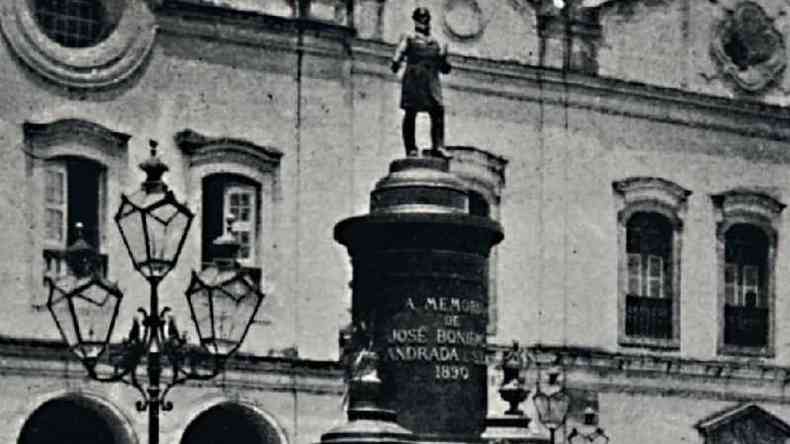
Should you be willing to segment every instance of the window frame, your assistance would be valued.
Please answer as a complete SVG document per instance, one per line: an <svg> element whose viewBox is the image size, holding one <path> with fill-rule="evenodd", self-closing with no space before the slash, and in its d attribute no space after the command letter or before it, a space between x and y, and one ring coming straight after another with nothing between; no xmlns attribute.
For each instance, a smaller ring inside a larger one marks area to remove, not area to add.
<svg viewBox="0 0 790 444"><path fill-rule="evenodd" d="M120 203L120 193L127 174L127 158L129 135L111 130L88 120L70 118L44 123L25 122L22 126L24 138L21 148L26 154L26 167L30 173L25 189L28 199L32 226L31 235L30 267L27 275L33 310L43 308L48 294L41 287L47 266L54 266L50 261L61 261L68 242L68 209L64 213L62 242L48 240L45 231L46 215L46 175L48 170L57 169L64 171L64 206L68 207L68 176L67 165L68 159L83 159L99 165L98 177L97 204L98 252L102 254L111 250L110 244L115 244L115 233L110 233L107 222L111 217L107 209L117 207ZM105 273L109 271L106 256L102 255Z"/></svg>
<svg viewBox="0 0 790 444"><path fill-rule="evenodd" d="M185 129L175 134L176 145L183 151L188 162L187 187L190 207L199 209L200 217L195 218L193 230L199 233L196 240L186 248L194 248L195 268L201 268L203 255L203 181L213 175L226 175L240 177L240 182L229 181L225 186L250 186L255 190L255 204L257 212L254 223L254 231L256 235L255 254L250 260L243 260L239 263L267 281L276 281L272 275L273 268L266 265L275 252L276 226L275 203L279 198L279 163L283 153L274 148L256 145L245 140L226 137L208 137L190 129ZM225 203L221 201L221 208L225 209ZM224 229L225 223L224 219L221 225ZM223 189L223 201L225 193Z"/></svg>
<svg viewBox="0 0 790 444"><path fill-rule="evenodd" d="M723 193L711 195L716 218L716 250L717 312L717 353L721 355L773 357L775 352L775 336L776 304L775 297L776 275L776 257L778 241L778 225L780 215L785 205L775 198L764 192L744 189L735 189ZM749 225L763 232L768 240L767 256L765 260L766 276L764 301L768 312L766 345L761 347L730 344L725 342L725 331L726 327L725 308L727 304L725 275L726 267L726 236L730 229L737 225Z"/></svg>
<svg viewBox="0 0 790 444"><path fill-rule="evenodd" d="M625 347L641 347L662 350L676 350L680 349L681 331L681 324L680 320L682 301L681 285L682 239L686 204L690 191L670 181L655 177L631 177L613 183L617 212L617 275L618 345ZM672 229L670 250L671 268L671 332L668 338L661 338L630 335L626 334L626 316L629 282L627 240L627 226L630 219L638 213L654 213L667 219Z"/></svg>

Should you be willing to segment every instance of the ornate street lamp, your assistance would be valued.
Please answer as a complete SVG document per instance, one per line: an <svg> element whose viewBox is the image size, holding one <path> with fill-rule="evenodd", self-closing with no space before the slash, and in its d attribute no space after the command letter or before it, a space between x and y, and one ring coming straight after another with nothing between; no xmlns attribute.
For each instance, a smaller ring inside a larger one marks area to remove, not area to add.
<svg viewBox="0 0 790 444"><path fill-rule="evenodd" d="M584 412L584 416L583 425L578 428L574 428L568 436L568 440L570 444L608 444L610 440L603 429L598 426L597 415L596 411L591 407L587 407Z"/></svg>
<svg viewBox="0 0 790 444"><path fill-rule="evenodd" d="M159 308L158 284L175 267L194 216L186 206L178 201L162 180L162 175L169 169L156 155L156 142L151 141L151 157L139 165L147 175L140 190L130 196L122 195L122 202L115 219L134 267L150 283L149 309L138 308L142 316L142 324L135 318L128 336L121 344L109 345L122 297L120 290L100 275L96 253L91 246L80 237L67 251L68 275L57 279L46 277L50 287L48 307L65 342L86 367L91 378L103 382L123 382L135 388L142 398L135 404L138 411L149 411L149 444L159 444L159 413L174 408L167 398L168 390L189 380L204 380L212 378L221 372L228 357L237 350L244 339L264 296L254 278L236 262L235 257L239 247L230 231L215 241L217 253L215 262L199 274L194 273L186 295L200 341L200 347L190 345L179 333L169 307ZM137 369L144 363L147 381L141 383Z"/></svg>
<svg viewBox="0 0 790 444"><path fill-rule="evenodd" d="M237 350L244 339L264 296L259 290L252 274L241 268L236 259L240 245L231 233L233 217L227 221L228 231L214 241L215 258L213 263L199 273L193 271L191 280L186 295L201 345L211 354L222 360Z"/></svg>
<svg viewBox="0 0 790 444"><path fill-rule="evenodd" d="M93 249L83 238L82 224L78 223L76 227L77 239L66 251L65 260L69 271L66 275L56 278L49 276L44 277L50 289L47 306L61 334L71 351L79 357L89 372L93 373L99 356L105 351L113 329L123 295L116 285L108 281L97 271L99 265L98 256Z"/></svg>
<svg viewBox="0 0 790 444"><path fill-rule="evenodd" d="M540 382L538 382L535 395L533 397L533 402L537 411L540 422L549 430L551 443L554 444L556 430L565 424L570 402L570 397L565 390L564 386L560 386L559 390L550 394L540 389ZM549 373L549 385L556 385L559 373L556 369L552 369Z"/></svg>
<svg viewBox="0 0 790 444"><path fill-rule="evenodd" d="M146 179L139 190L131 195L122 194L122 203L115 217L116 222L134 267L154 286L175 266L181 251L194 215L185 205L178 202L173 193L162 180L162 175L170 169L156 155L157 142L150 140L151 156L138 166L146 173Z"/></svg>

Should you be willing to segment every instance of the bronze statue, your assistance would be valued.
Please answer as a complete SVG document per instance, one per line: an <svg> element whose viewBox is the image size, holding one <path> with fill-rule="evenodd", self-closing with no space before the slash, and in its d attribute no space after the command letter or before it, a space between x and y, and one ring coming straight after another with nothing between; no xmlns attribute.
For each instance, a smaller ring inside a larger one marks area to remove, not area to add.
<svg viewBox="0 0 790 444"><path fill-rule="evenodd" d="M414 10L412 17L414 21L414 32L402 35L393 57L391 67L393 73L397 73L403 60L406 59L406 67L403 75L400 107L404 110L402 134L407 156L412 157L420 155L415 140L415 126L417 112L429 112L431 124L432 155L447 158L452 157L444 148L444 110L439 73L447 74L452 69L447 59L447 45L441 45L430 33L430 14L427 8L419 7Z"/></svg>

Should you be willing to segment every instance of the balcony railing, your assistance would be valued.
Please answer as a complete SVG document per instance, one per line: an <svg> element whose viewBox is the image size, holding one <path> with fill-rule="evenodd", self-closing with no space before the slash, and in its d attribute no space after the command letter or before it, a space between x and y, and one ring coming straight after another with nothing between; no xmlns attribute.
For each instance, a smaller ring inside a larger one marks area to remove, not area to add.
<svg viewBox="0 0 790 444"><path fill-rule="evenodd" d="M769 313L767 308L725 305L724 310L725 325L724 326L724 343L728 345L759 348L766 346L768 341L768 331Z"/></svg>
<svg viewBox="0 0 790 444"><path fill-rule="evenodd" d="M48 277L55 278L61 277L66 275L68 271L68 266L66 260L66 250L50 249L43 249L44 269L44 278ZM98 270L101 275L106 277L108 260L107 255L99 254L97 259L98 263Z"/></svg>
<svg viewBox="0 0 790 444"><path fill-rule="evenodd" d="M628 337L638 337L664 339L672 339L672 299L668 298L653 298L630 295L627 295L626 300L625 332Z"/></svg>

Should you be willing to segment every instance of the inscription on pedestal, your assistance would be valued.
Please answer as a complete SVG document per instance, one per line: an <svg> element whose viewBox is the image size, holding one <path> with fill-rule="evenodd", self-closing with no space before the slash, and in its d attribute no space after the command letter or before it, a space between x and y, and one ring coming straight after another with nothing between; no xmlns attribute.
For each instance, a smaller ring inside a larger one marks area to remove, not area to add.
<svg viewBox="0 0 790 444"><path fill-rule="evenodd" d="M448 297L429 297L419 300L408 296L402 313L412 314L417 322L426 322L420 326L409 328L392 328L386 340L386 360L410 362L417 361L433 364L434 379L438 381L465 381L470 379L471 375L470 365L485 365L485 348L486 336L475 328L480 323L485 323L487 313L485 304L477 301Z"/></svg>

